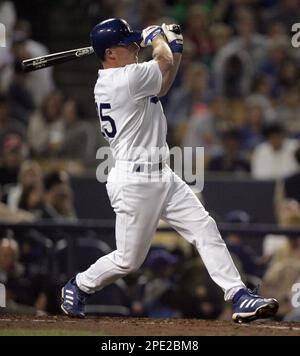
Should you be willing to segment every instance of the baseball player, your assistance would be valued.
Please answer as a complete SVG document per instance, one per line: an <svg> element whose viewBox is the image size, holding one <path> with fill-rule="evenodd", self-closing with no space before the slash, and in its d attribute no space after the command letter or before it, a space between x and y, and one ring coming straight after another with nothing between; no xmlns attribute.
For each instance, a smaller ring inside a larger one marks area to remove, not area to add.
<svg viewBox="0 0 300 356"><path fill-rule="evenodd" d="M70 280L62 289L62 311L72 317L84 318L84 301L92 294L120 278L138 269L143 264L149 249L160 218L170 224L175 230L196 247L211 277L225 292L225 300L233 302L233 320L240 323L273 316L278 310L278 302L274 299L265 299L245 287L214 221L209 215L188 185L177 176L166 163L169 152L166 140L167 124L159 98L165 95L171 87L180 64L183 48L183 36L178 32L179 26L150 26L139 33L132 30L126 21L116 18L101 22L91 31L91 42L96 54L102 63L103 69L99 70L98 79L95 88L95 99L101 123L102 133L109 142L115 161L115 166L109 174L107 182L107 192L116 215L116 250L95 262L89 269ZM139 44L142 39L141 46L153 46L153 60L138 64ZM142 154L138 152L152 152L152 148L158 148L160 153L154 157ZM149 180L149 174L156 179Z"/></svg>

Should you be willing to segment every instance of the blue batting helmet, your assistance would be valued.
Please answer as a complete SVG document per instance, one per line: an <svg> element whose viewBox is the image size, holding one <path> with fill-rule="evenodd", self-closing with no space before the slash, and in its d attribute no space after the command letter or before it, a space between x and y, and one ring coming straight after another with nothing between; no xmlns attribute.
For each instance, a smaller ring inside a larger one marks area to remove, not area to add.
<svg viewBox="0 0 300 356"><path fill-rule="evenodd" d="M114 18L103 21L94 27L90 34L91 43L94 50L97 56L102 59L104 58L105 50L114 46L121 45L127 45L134 42L139 42L141 38L141 32L136 31L132 31L129 25L125 20L117 18Z"/></svg>

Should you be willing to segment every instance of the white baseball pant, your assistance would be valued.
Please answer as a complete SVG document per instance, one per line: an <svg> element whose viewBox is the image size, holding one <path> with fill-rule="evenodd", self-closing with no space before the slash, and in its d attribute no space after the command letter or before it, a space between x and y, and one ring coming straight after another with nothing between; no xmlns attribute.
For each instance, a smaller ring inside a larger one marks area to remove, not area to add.
<svg viewBox="0 0 300 356"><path fill-rule="evenodd" d="M189 242L193 244L197 249L211 277L223 290L225 294L225 300L231 300L236 292L245 287L214 221L187 184L183 181L167 166L160 172L152 173L152 177L156 175L156 181L149 182L148 172L134 172L135 163L131 162L116 162L116 166L110 172L107 183L107 192L116 215L116 242L117 250L101 258L86 271L77 275L76 282L80 289L89 294L100 290L107 285L128 274L137 270L143 263L151 246L151 242L157 228L160 219L164 220Z"/></svg>

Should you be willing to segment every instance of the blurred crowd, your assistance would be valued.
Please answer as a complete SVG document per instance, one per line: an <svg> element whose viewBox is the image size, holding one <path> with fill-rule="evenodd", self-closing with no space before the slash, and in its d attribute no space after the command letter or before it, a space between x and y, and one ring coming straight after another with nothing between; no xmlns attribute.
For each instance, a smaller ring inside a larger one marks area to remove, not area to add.
<svg viewBox="0 0 300 356"><path fill-rule="evenodd" d="M298 168L294 153L299 145L300 125L300 56L298 48L293 48L291 26L300 19L299 0L228 0L222 1L204 0L172 1L148 0L141 2L136 0L84 1L78 2L67 0L59 4L75 18L84 15L90 27L104 18L116 16L125 18L135 28L141 29L151 24L178 23L183 27L185 47L182 64L172 90L162 99L169 125L168 142L170 146L193 147L205 147L206 169L213 172L250 175L258 179L284 178L296 172ZM64 95L63 88L58 88L53 76L53 68L26 74L22 72L21 61L27 58L42 56L49 52L45 45L35 40L35 35L32 31L32 24L16 12L18 8L28 16L25 6L20 6L18 1L0 1L0 22L6 25L7 48L1 48L0 68L0 145L3 151L4 138L10 133L19 134L28 157L41 160L56 160L73 162L72 169L85 169L95 158L97 137L93 124L97 120L88 120L75 100ZM141 52L141 60L150 59L151 53L147 50ZM280 161L285 161L284 167L277 169Z"/></svg>
<svg viewBox="0 0 300 356"><path fill-rule="evenodd" d="M292 25L300 21L299 0L119 0L85 1L65 0L54 6L62 6L65 13L79 21L86 20L91 26L100 21L113 16L125 18L137 30L153 24L177 23L182 26L184 37L184 52L181 66L174 84L167 96L161 99L169 124L168 142L170 146L193 147L205 147L205 169L215 174L230 174L262 180L278 180L276 195L278 224L284 227L300 228L300 75L300 50L291 45ZM6 26L6 47L0 48L0 219L15 222L39 219L59 220L76 218L72 191L68 174L84 174L88 168L95 167L95 158L101 133L95 116L92 121L75 99L64 94L64 87L58 87L53 68L25 74L22 70L21 60L48 54L47 45L36 40L37 36L32 29L41 26L41 17L35 17L27 8L25 2L0 0L0 22ZM158 247L153 247L140 273L113 287L121 294L116 303L128 307L128 315L149 316L179 316L209 318L226 318L226 309L218 289L212 285L200 260L185 246L178 249L177 236L170 237L172 244L163 244L168 237L158 237ZM58 306L55 295L58 281L52 281L44 254L54 243L34 230L17 242L5 229L0 238L0 282L8 286L9 310L56 313ZM277 295L282 305L279 317L294 320L300 317L300 312L291 308L290 297L291 286L300 279L300 244L297 238L266 236L261 254L245 245L239 235L226 236L226 242L249 286L253 287L262 281L265 295ZM235 211L227 216L229 223L252 223L246 212ZM151 59L151 50L141 51L141 60ZM44 1L53 8L53 2Z"/></svg>

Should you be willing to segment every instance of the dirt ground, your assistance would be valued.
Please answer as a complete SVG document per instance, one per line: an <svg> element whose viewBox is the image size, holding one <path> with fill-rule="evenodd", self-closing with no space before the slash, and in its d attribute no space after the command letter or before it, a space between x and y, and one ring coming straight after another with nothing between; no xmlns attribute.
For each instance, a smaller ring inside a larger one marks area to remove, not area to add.
<svg viewBox="0 0 300 356"><path fill-rule="evenodd" d="M17 330L21 329L32 330L48 330L77 331L81 331L95 335L118 336L211 336L215 335L234 336L262 335L279 336L300 336L300 324L295 324L272 322L267 321L263 322L255 322L250 324L238 325L228 321L210 321L198 320L176 319L159 319L109 318L105 317L81 320L70 319L63 317L43 317L41 318L0 316L0 335L2 330Z"/></svg>

